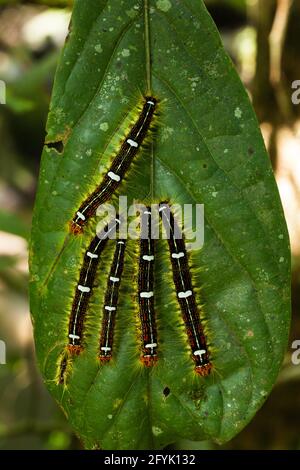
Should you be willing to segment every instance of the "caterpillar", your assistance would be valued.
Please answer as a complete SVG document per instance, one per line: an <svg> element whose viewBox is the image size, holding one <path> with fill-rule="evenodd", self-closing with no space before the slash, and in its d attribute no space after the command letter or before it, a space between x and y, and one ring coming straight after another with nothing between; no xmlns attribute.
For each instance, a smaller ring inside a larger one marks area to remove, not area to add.
<svg viewBox="0 0 300 470"><path fill-rule="evenodd" d="M141 360L148 367L153 365L157 359L157 336L155 316L154 305L154 281L153 268L155 255L154 252L154 242L151 236L151 208L148 206L141 216L140 256L139 256L138 279L138 290L139 312L142 334L142 355Z"/></svg>
<svg viewBox="0 0 300 470"><path fill-rule="evenodd" d="M159 210L162 221L168 234L168 241L174 282L177 296L177 300L180 306L188 337L192 353L192 357L195 363L195 370L199 375L204 376L209 375L212 365L209 358L209 354L203 329L193 289L190 271L188 263L187 254L184 239L168 203L161 203ZM180 233L181 238L177 237Z"/></svg>
<svg viewBox="0 0 300 470"><path fill-rule="evenodd" d="M95 189L81 205L75 214L71 222L70 227L71 232L75 234L81 233L89 218L95 214L99 205L109 200L118 187L121 183L141 145L143 142L152 121L157 102L155 98L151 97L146 97L142 110L137 120L125 138L118 153L115 157L110 167L99 186Z"/></svg>
<svg viewBox="0 0 300 470"><path fill-rule="evenodd" d="M121 239L116 241L116 247L108 279L103 309L102 328L101 326L100 346L99 357L101 361L109 361L112 356L113 340L115 321L117 309L119 290L124 264L124 257L126 245L126 241Z"/></svg>

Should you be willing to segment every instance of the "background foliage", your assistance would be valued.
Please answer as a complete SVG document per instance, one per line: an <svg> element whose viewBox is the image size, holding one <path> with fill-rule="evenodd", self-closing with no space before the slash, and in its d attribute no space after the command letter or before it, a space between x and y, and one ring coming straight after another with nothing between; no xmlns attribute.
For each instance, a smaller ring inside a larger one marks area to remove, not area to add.
<svg viewBox="0 0 300 470"><path fill-rule="evenodd" d="M7 365L0 365L0 449L77 448L81 446L43 385L35 366L31 327L28 310L27 287L27 244L40 157L44 136L44 129L56 61L67 30L71 1L56 0L24 1L0 1L0 78L7 83L7 105L0 105L0 135L1 139L0 180L0 337L7 344ZM290 0L207 0L206 3L220 30L225 44L251 94L270 153L284 205L291 237L293 257L293 322L291 340L300 338L299 305L300 261L300 227L299 212L300 200L299 141L300 107L291 103L291 83L300 78L300 67L298 42L300 25L300 9L298 2ZM300 413L299 393L300 367L291 365L291 349L287 353L285 363L277 385L267 402L252 422L241 434L228 444L225 448L300 449L298 433ZM181 442L176 443L176 448L213 448L211 443Z"/></svg>

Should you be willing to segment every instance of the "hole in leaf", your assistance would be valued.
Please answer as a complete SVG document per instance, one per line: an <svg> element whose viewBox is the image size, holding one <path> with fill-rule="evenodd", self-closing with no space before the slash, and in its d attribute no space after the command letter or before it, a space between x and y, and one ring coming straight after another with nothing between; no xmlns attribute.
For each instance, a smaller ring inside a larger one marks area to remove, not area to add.
<svg viewBox="0 0 300 470"><path fill-rule="evenodd" d="M163 391L164 396L166 397L170 394L170 390L169 387L165 387Z"/></svg>
<svg viewBox="0 0 300 470"><path fill-rule="evenodd" d="M59 141L55 142L49 142L45 144L49 149L55 149L59 154L63 153L64 149L64 145L62 141Z"/></svg>

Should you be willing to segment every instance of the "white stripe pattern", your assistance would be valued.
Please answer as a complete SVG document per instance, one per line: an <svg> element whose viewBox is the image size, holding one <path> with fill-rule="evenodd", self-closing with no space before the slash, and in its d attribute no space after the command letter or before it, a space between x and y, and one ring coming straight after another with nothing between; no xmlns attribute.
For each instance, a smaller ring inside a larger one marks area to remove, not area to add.
<svg viewBox="0 0 300 470"><path fill-rule="evenodd" d="M141 292L140 295L141 298L149 298L153 297L154 294L153 291L149 291L151 292Z"/></svg>
<svg viewBox="0 0 300 470"><path fill-rule="evenodd" d="M149 262L154 260L154 256L152 255L143 255L142 259L146 261L150 261Z"/></svg>
<svg viewBox="0 0 300 470"><path fill-rule="evenodd" d="M69 338L72 339L80 339L80 336L73 334L69 334Z"/></svg>
<svg viewBox="0 0 300 470"><path fill-rule="evenodd" d="M117 182L119 182L121 180L120 176L111 171L109 171L107 175L108 175L109 178Z"/></svg>
<svg viewBox="0 0 300 470"><path fill-rule="evenodd" d="M190 290L189 290L185 292L179 292L178 294L178 298L187 298L193 295L192 291Z"/></svg>
<svg viewBox="0 0 300 470"><path fill-rule="evenodd" d="M202 355L206 354L207 351L205 350L198 350L193 353L195 356L200 356L200 359Z"/></svg>
<svg viewBox="0 0 300 470"><path fill-rule="evenodd" d="M172 258L177 259L179 259L185 256L186 255L182 252L178 253L179 254L175 253L172 253Z"/></svg>
<svg viewBox="0 0 300 470"><path fill-rule="evenodd" d="M147 344L146 343L145 348L149 349L147 348L153 348L157 347L157 343L149 343L151 344Z"/></svg>
<svg viewBox="0 0 300 470"><path fill-rule="evenodd" d="M131 139L127 139L127 143L132 147L138 148L136 147L138 147L138 143Z"/></svg>
<svg viewBox="0 0 300 470"><path fill-rule="evenodd" d="M95 259L99 257L97 254L92 253L88 251L86 254L88 254L86 255L92 259Z"/></svg>
<svg viewBox="0 0 300 470"><path fill-rule="evenodd" d="M84 293L86 293L90 292L91 289L89 287L81 286L83 285L78 285L78 290Z"/></svg>
<svg viewBox="0 0 300 470"><path fill-rule="evenodd" d="M105 308L104 306L105 310L109 311L113 312L111 311L116 311L116 307L110 306L105 306Z"/></svg>
<svg viewBox="0 0 300 470"><path fill-rule="evenodd" d="M76 214L78 218L84 221L86 220L86 217L80 212L78 210Z"/></svg>

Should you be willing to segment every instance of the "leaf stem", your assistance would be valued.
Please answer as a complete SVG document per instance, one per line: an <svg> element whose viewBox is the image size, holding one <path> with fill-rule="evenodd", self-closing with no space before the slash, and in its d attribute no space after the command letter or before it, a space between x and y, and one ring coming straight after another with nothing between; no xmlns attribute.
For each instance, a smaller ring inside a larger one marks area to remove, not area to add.
<svg viewBox="0 0 300 470"><path fill-rule="evenodd" d="M146 75L147 91L147 95L152 95L151 71L151 63L150 42L150 32L149 11L149 0L144 0L144 12L145 34L145 47L146 69Z"/></svg>
<svg viewBox="0 0 300 470"><path fill-rule="evenodd" d="M147 86L146 95L148 96L152 96L152 92L151 69L151 63L150 40L150 31L149 8L149 0L144 0L144 12L145 34L145 47L146 69L146 82ZM151 165L150 186L150 190L149 192L150 194L152 200L154 196L154 158L153 145L151 145Z"/></svg>

